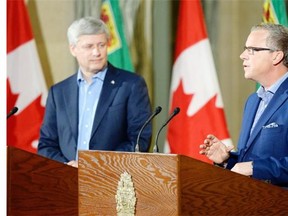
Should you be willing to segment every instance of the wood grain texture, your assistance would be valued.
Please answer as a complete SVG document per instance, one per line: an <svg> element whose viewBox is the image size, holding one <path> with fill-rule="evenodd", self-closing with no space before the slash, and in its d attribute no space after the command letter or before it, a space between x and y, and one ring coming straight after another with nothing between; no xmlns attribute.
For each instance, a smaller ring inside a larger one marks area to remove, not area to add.
<svg viewBox="0 0 288 216"><path fill-rule="evenodd" d="M288 215L288 191L276 186L238 174L234 173L230 171L192 159L187 157L181 156L181 161L180 176L182 184L181 189L183 211L181 212L185 215Z"/></svg>
<svg viewBox="0 0 288 216"><path fill-rule="evenodd" d="M116 215L116 203L115 196L117 192L118 182L122 173L126 172L131 175L134 186L137 199L136 206L136 215L148 215L152 212L156 215L161 215L163 211L168 215L177 215L178 210L177 205L178 201L177 178L177 157L163 157L160 155L152 155L155 157L150 157L150 154L134 153L117 153L113 152L105 153L94 152L88 151L89 152L83 151L79 153L79 212L83 215Z"/></svg>
<svg viewBox="0 0 288 216"><path fill-rule="evenodd" d="M137 199L136 208L136 215L229 215L288 215L288 191L275 186L264 183L196 160L186 156L144 153L103 152L99 151L81 151L79 154L79 211L80 215L116 215L116 202L115 197L120 176L125 171L131 175L134 185Z"/></svg>
<svg viewBox="0 0 288 216"><path fill-rule="evenodd" d="M26 215L32 216L43 215L78 215L78 174L77 169L49 159L12 147L7 147L7 215L15 216Z"/></svg>

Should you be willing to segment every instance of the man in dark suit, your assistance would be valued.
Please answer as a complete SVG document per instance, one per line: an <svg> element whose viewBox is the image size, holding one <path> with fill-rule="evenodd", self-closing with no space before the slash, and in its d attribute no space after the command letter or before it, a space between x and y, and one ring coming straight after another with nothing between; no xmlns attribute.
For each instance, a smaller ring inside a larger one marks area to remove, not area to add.
<svg viewBox="0 0 288 216"><path fill-rule="evenodd" d="M78 150L93 150L126 151L131 152L135 151L136 139L141 128L151 114L150 101L145 81L141 76L123 70L115 67L107 61L108 55L109 32L107 27L103 21L92 17L86 17L73 22L69 28L67 33L70 46L70 52L76 58L79 65L79 70L73 75L61 82L51 87L48 95L44 120L41 128L38 149L38 154L77 167ZM139 143L140 151L146 152L149 150L151 135L151 124L148 124L143 131Z"/></svg>
<svg viewBox="0 0 288 216"><path fill-rule="evenodd" d="M262 86L248 98L244 110L242 127L238 144L238 151L232 151L233 147L226 146L213 135L209 134L200 147L200 154L204 154L213 161L235 172L268 182L283 187L288 187L288 29L280 25L272 24L262 24L253 27L247 39L244 51L240 56L243 61L245 79L250 79L259 83Z"/></svg>

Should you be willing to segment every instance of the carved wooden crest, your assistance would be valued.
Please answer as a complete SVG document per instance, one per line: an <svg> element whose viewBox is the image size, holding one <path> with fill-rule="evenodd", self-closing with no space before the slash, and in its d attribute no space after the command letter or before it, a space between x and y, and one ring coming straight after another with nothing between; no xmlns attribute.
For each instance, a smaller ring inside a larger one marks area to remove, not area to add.
<svg viewBox="0 0 288 216"><path fill-rule="evenodd" d="M136 198L134 186L132 179L132 176L130 175L125 171L125 172L121 174L119 182L118 181L117 194L115 195L117 206L116 205L117 214L119 216L134 216L135 214Z"/></svg>

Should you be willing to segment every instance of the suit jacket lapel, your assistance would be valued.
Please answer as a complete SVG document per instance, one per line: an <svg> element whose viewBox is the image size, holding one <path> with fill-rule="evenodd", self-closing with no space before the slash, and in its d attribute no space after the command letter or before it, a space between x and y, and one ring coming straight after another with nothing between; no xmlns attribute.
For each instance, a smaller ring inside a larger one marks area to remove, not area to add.
<svg viewBox="0 0 288 216"><path fill-rule="evenodd" d="M247 104L245 110L245 111L242 122L242 131L240 139L238 144L238 148L240 149L244 149L247 144L248 140L250 136L250 133L254 120L258 107L259 103L260 103L260 99L257 95L256 93L255 93Z"/></svg>
<svg viewBox="0 0 288 216"><path fill-rule="evenodd" d="M75 141L77 145L78 129L78 96L79 98L78 91L77 78L77 74L76 74L71 77L70 78L68 83L63 92L63 97L65 102L65 106L64 108L66 111L73 135L75 135Z"/></svg>
<svg viewBox="0 0 288 216"><path fill-rule="evenodd" d="M92 137L97 130L101 121L102 121L103 117L108 110L109 106L112 102L121 83L117 72L113 66L112 65L108 65L108 69L105 77L101 93L97 107L94 120L91 136Z"/></svg>

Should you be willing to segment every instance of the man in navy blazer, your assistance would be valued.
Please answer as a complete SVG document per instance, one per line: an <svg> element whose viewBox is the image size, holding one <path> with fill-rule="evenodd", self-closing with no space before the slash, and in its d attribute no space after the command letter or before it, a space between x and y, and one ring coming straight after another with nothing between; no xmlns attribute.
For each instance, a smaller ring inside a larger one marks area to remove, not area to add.
<svg viewBox="0 0 288 216"><path fill-rule="evenodd" d="M244 110L242 127L238 143L238 151L232 151L233 147L224 144L212 134L208 135L201 146L200 154L204 154L215 163L235 172L268 182L279 186L288 188L288 29L280 25L272 24L262 24L253 27L247 39L244 51L240 56L243 61L244 70L246 79L251 79L261 84L260 88L248 98Z"/></svg>
<svg viewBox="0 0 288 216"><path fill-rule="evenodd" d="M109 35L108 29L104 22L91 16L74 21L68 29L68 36L71 54L76 58L79 65L79 69L77 73L50 88L47 100L44 120L41 128L38 149L38 154L77 167L78 150L89 150L126 151L131 152L135 151L136 142L139 131L151 114L150 100L148 94L146 83L142 77L133 73L117 68L110 64L107 59ZM149 123L142 133L139 143L140 151L146 152L149 150L151 135L151 123Z"/></svg>

